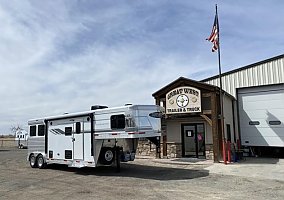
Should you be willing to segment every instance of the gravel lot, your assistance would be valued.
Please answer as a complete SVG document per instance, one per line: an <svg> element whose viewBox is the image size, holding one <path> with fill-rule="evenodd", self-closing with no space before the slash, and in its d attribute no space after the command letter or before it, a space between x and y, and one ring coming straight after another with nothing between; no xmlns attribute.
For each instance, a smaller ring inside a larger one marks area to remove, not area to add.
<svg viewBox="0 0 284 200"><path fill-rule="evenodd" d="M210 173L206 168L213 164L209 162L184 164L171 164L164 162L158 162L154 159L137 159L133 162L129 163L122 163L122 168L120 173L115 173L115 168L109 167L76 169L58 165L49 166L48 169L32 169L26 160L27 150L23 149L19 150L15 148L0 148L0 199L19 199L23 200L38 199L79 199L83 200L92 199L119 199L134 200L145 199L169 199L173 200L178 199L270 199L284 199L284 182L279 180L263 179L252 177L244 177L232 175L226 175Z"/></svg>

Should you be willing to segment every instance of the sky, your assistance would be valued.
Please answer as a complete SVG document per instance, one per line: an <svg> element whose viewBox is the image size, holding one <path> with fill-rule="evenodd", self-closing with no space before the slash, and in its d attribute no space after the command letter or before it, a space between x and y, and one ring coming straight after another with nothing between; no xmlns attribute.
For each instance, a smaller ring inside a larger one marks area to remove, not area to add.
<svg viewBox="0 0 284 200"><path fill-rule="evenodd" d="M201 80L218 74L218 58L217 53L211 53L212 44L205 40L211 32L215 14L215 6L217 2L220 30L220 44L222 73L279 55L283 54L284 38L284 1L278 0L267 1L263 0L250 1L244 0L227 1L197 0L139 0L77 0L56 0L52 1L24 0L0 0L0 102L0 135L11 133L11 127L18 126L27 128L27 120L41 117L89 110L92 105L106 105L110 107L119 106L129 103L136 104L155 104L152 94L161 88L182 76L194 80Z"/></svg>

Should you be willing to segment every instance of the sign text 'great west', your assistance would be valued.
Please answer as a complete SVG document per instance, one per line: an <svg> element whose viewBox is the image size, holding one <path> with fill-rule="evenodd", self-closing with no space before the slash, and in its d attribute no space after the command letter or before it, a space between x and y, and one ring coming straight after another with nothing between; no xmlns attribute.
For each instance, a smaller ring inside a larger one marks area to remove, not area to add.
<svg viewBox="0 0 284 200"><path fill-rule="evenodd" d="M174 89L167 93L166 98L166 114L189 113L200 112L201 112L201 97L200 90L196 88L190 87L185 87L187 86L183 87L179 87Z"/></svg>

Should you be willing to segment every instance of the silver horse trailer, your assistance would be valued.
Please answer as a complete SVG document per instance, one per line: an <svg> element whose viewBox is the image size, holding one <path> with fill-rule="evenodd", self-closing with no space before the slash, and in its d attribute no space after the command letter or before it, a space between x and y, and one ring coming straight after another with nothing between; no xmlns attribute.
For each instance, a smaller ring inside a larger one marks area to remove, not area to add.
<svg viewBox="0 0 284 200"><path fill-rule="evenodd" d="M159 139L161 135L161 124L160 119L162 111L161 107L153 105L127 105L127 106L112 108L107 108L103 106L91 107L94 109L86 112L75 113L30 120L28 122L29 129L28 148L28 160L32 168L43 168L50 164L65 164L71 167L95 167L101 165L110 165L115 164L119 170L120 165L120 161L134 161L139 138L146 138L154 142L159 146Z"/></svg>

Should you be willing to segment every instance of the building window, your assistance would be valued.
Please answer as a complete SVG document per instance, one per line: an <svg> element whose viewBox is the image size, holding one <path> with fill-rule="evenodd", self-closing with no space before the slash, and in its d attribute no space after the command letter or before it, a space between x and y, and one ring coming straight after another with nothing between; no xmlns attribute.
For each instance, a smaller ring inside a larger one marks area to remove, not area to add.
<svg viewBox="0 0 284 200"><path fill-rule="evenodd" d="M44 136L45 126L43 125L38 125L38 136Z"/></svg>
<svg viewBox="0 0 284 200"><path fill-rule="evenodd" d="M30 136L36 136L36 126L30 126Z"/></svg>
<svg viewBox="0 0 284 200"><path fill-rule="evenodd" d="M124 129L125 127L125 115L121 114L122 115L112 115L111 118L111 129Z"/></svg>
<svg viewBox="0 0 284 200"><path fill-rule="evenodd" d="M280 125L281 123L281 121L269 121L269 125Z"/></svg>
<svg viewBox="0 0 284 200"><path fill-rule="evenodd" d="M250 120L249 125L259 125L261 123L258 121L251 121Z"/></svg>
<svg viewBox="0 0 284 200"><path fill-rule="evenodd" d="M72 135L72 127L65 127L65 136L69 136Z"/></svg>

